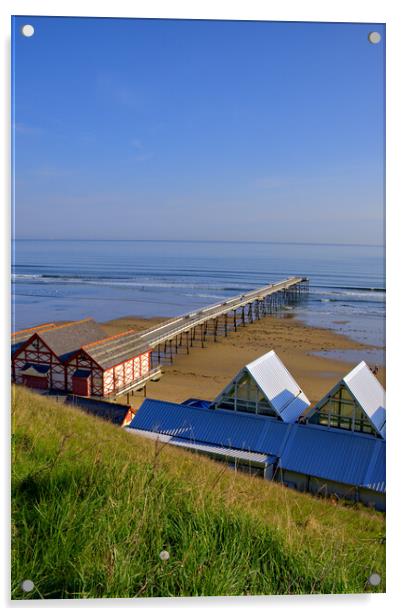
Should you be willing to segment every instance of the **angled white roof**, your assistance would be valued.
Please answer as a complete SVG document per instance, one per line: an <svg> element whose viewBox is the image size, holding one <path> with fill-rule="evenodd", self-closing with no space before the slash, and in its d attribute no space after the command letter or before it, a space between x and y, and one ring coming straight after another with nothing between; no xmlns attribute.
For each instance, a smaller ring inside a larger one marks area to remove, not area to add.
<svg viewBox="0 0 403 616"><path fill-rule="evenodd" d="M385 438L386 432L386 414L385 391L366 363L363 361L348 373L342 380L350 391L377 431Z"/></svg>
<svg viewBox="0 0 403 616"><path fill-rule="evenodd" d="M310 402L277 355L274 350L272 350L248 364L242 369L231 383L215 400L217 403L229 388L233 382L238 380L241 375L246 371L250 374L274 411L285 422L291 423L296 421L301 414L309 407Z"/></svg>

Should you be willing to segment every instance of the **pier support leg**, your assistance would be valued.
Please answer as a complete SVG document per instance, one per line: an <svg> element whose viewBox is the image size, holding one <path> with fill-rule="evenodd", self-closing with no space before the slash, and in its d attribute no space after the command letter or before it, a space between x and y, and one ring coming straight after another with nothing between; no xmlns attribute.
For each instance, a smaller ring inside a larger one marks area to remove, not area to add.
<svg viewBox="0 0 403 616"><path fill-rule="evenodd" d="M226 338L228 334L227 325L227 314L225 314L224 317L224 328L225 336Z"/></svg>

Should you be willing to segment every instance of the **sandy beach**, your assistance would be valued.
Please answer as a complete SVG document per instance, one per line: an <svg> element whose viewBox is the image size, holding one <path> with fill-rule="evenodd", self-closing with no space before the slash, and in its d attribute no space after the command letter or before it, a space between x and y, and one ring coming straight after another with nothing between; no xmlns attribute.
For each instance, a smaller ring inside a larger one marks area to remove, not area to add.
<svg viewBox="0 0 403 616"><path fill-rule="evenodd" d="M365 349L369 347L330 330L310 327L292 317L276 317L270 316L231 333L226 337L219 337L216 343L209 339L205 347L195 346L187 356L186 349L181 349L174 357L173 365L163 365L163 376L159 382L151 383L147 386L147 397L179 402L191 397L212 400L236 373L247 363L272 349L276 352L312 402L316 402L344 375L352 368L355 364L316 356L311 353L340 349ZM148 328L164 319L144 319L136 317L125 317L100 324L111 335L131 328L137 331ZM130 403L137 409L144 398L143 391L130 396ZM377 377L385 387L385 369L380 367ZM122 396L120 402L126 402L126 396Z"/></svg>

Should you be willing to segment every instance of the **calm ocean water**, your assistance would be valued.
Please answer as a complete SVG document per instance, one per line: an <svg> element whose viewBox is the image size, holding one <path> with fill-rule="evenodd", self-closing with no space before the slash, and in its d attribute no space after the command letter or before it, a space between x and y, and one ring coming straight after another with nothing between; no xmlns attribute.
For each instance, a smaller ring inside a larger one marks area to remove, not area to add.
<svg viewBox="0 0 403 616"><path fill-rule="evenodd" d="M310 278L310 292L306 301L293 309L295 315L309 324L331 328L346 334L357 340L383 347L385 343L385 268L383 248L370 246L282 244L237 242L113 241L56 241L20 240L13 243L13 329L19 329L49 321L78 319L91 316L100 321L128 315L151 316L174 316L293 275L304 275ZM367 361L384 363L384 350L376 350L367 354ZM348 359L355 360L354 354L349 353Z"/></svg>

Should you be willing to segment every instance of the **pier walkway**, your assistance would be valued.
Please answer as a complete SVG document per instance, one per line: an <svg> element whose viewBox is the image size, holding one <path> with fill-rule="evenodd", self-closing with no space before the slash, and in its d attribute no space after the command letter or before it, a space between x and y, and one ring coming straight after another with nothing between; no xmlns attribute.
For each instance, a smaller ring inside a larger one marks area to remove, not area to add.
<svg viewBox="0 0 403 616"><path fill-rule="evenodd" d="M166 321L160 325L155 326L138 334L138 339L153 348L153 363L160 363L165 359L172 363L174 353L178 353L181 348L186 348L186 352L190 353L190 348L197 345L203 347L208 336L213 337L215 342L219 335L227 336L230 331L237 331L238 327L246 325L275 312L285 305L297 303L308 290L309 282L306 277L293 277L277 283L271 284L190 313Z"/></svg>

